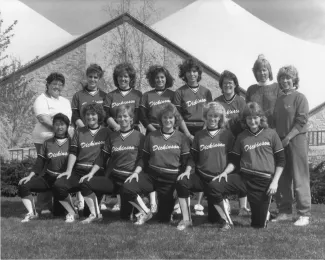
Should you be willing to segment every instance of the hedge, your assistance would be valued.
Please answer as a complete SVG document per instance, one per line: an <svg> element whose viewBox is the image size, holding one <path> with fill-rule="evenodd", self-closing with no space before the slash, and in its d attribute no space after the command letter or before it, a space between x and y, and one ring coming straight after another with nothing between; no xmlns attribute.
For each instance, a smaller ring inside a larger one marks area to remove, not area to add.
<svg viewBox="0 0 325 260"><path fill-rule="evenodd" d="M19 180L29 174L35 161L35 158L29 158L22 161L17 161L5 162L1 164L1 195L9 197L17 196L18 190L17 188ZM310 181L312 200L312 204L325 204L325 161L324 161L314 168L311 168L310 171L311 176ZM235 199L237 196L230 196L230 199Z"/></svg>

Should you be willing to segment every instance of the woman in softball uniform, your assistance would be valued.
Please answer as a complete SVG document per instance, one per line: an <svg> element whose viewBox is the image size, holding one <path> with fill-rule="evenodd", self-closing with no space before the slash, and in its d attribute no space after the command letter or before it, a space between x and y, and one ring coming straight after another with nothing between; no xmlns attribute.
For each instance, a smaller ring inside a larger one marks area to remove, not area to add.
<svg viewBox="0 0 325 260"><path fill-rule="evenodd" d="M178 178L176 188L182 213L183 219L177 226L177 230L183 230L192 225L190 206L188 200L190 195L190 191L199 192L205 191L207 196L207 191L208 183L225 169L227 165L227 160L228 154L232 149L234 142L234 135L226 128L227 122L226 112L224 108L220 103L215 102L211 102L204 106L203 117L206 121L207 128L198 132L195 136L191 149L192 160L190 160L193 168L195 167L195 173L191 174L188 172L182 173Z"/></svg>
<svg viewBox="0 0 325 260"><path fill-rule="evenodd" d="M185 171L190 171L190 167L186 166L188 160L190 149L188 138L182 133L174 128L180 122L181 118L176 107L172 103L168 103L161 105L161 109L158 115L158 119L161 125L160 129L150 133L145 140L142 159L139 163L134 172L125 182L123 188L122 199L128 201L140 211L135 225L142 225L152 217L152 213L143 202L141 195L146 195L156 190L159 203L158 206L158 218L160 222L169 222L171 218L175 199L173 195L177 178L179 174Z"/></svg>
<svg viewBox="0 0 325 260"><path fill-rule="evenodd" d="M270 63L264 56L262 53L255 62L253 67L253 71L257 84L252 85L247 89L246 96L246 103L253 102L258 103L264 112L268 120L269 127L274 128L273 123L273 113L276 100L281 94L281 90L276 82L272 82L273 80L273 75Z"/></svg>
<svg viewBox="0 0 325 260"><path fill-rule="evenodd" d="M132 128L133 118L134 116L132 107L129 105L120 105L116 111L116 120L120 126L120 130L111 134L104 147L100 155L96 160L94 165L91 171L80 179L82 195L84 196L91 213L89 217L82 222L87 223L103 219L98 206L97 198L104 194L110 194L114 193L119 194L121 189L125 181L133 172L141 157L144 140L144 135ZM125 204L122 200L121 211L121 219L128 219L132 211L132 205L126 201ZM97 171L106 164L109 159L111 169L109 177L94 176Z"/></svg>
<svg viewBox="0 0 325 260"><path fill-rule="evenodd" d="M172 102L175 92L169 89L173 86L174 79L166 68L158 65L150 66L146 74L146 77L150 86L155 89L144 93L141 99L139 113L140 111L140 120L143 125L146 129L147 136L151 132L152 132L160 128L160 125L157 117L158 115L160 105L167 103ZM151 212L156 214L157 210L156 193L152 192L150 195Z"/></svg>
<svg viewBox="0 0 325 260"><path fill-rule="evenodd" d="M36 211L33 197L31 192L41 192L50 191L58 175L66 170L68 158L68 154L70 145L70 140L68 132L70 121L68 117L61 113L59 113L53 116L53 123L54 137L46 140L41 147L34 167L30 174L19 181L18 192L24 205L28 211L25 217L21 222L29 222L30 220L38 218L38 214ZM45 172L43 176L41 174L45 166Z"/></svg>
<svg viewBox="0 0 325 260"><path fill-rule="evenodd" d="M239 95L239 84L236 75L229 71L225 70L221 75L219 81L219 85L223 94L214 100L218 102L223 105L226 111L227 116L228 120L229 128L235 137L236 138L243 130L240 120L241 115L245 107L246 103L244 98ZM249 215L250 211L247 207L247 197L245 196L239 198L239 206L240 208L238 216L242 216Z"/></svg>
<svg viewBox="0 0 325 260"><path fill-rule="evenodd" d="M212 101L212 95L210 90L203 86L199 84L202 76L202 69L198 62L193 59L186 59L183 63L179 65L179 76L186 84L176 90L173 102L179 111L184 120L181 122L180 129L192 142L196 133L204 128L204 121L202 117L203 107L205 104ZM196 213L199 215L203 215L203 207L200 203L203 197L203 193L199 193L198 203L195 207Z"/></svg>
<svg viewBox="0 0 325 260"><path fill-rule="evenodd" d="M83 110L83 116L86 120L87 126L79 128L76 130L70 146L68 162L66 171L58 176L56 181L53 186L52 190L55 198L57 198L67 211L66 222L71 223L75 221L79 216L71 203L71 198L69 194L70 193L81 191L79 181L84 175L88 174L111 132L109 129L101 125L105 117L105 113L101 104L93 103L85 106Z"/></svg>
<svg viewBox="0 0 325 260"><path fill-rule="evenodd" d="M223 172L212 180L209 184L209 195L219 213L224 221L224 223L220 230L225 231L231 229L232 221L224 208L223 201L224 196L228 194L240 193L247 193L248 200L251 208L251 226L255 228L265 228L269 217L269 208L271 201L271 197L276 193L279 179L283 170L285 163L285 159L283 147L280 139L276 132L272 129L268 128L267 120L263 112L258 104L254 102L250 102L246 106L243 112L242 121L247 127L237 138L229 159L229 164ZM241 168L239 173L229 174L237 167Z"/></svg>
<svg viewBox="0 0 325 260"><path fill-rule="evenodd" d="M308 144L307 137L308 125L307 127L309 109L308 102L305 96L297 90L299 86L299 77L297 69L293 66L285 66L280 69L277 76L278 81L283 93L276 101L274 112L275 128L282 141L285 150L286 164L284 171L279 182L279 187L277 195L277 203L279 214L273 221L292 220L292 215L293 193L295 195L298 218L293 225L300 226L304 226L309 224L311 205L310 178L308 162Z"/></svg>

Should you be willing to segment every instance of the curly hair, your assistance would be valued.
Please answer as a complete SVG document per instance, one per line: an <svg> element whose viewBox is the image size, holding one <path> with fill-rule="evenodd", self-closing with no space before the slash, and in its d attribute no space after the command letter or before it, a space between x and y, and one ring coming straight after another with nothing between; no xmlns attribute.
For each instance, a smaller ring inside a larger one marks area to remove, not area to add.
<svg viewBox="0 0 325 260"><path fill-rule="evenodd" d="M65 78L63 74L56 72L52 72L46 79L46 85L48 85L52 83L54 81L60 81L64 86L65 84Z"/></svg>
<svg viewBox="0 0 325 260"><path fill-rule="evenodd" d="M183 61L182 64L180 64L178 65L179 69L179 78L180 78L185 82L187 83L186 73L190 71L193 67L194 68L198 71L199 76L198 77L197 83L198 82L201 80L202 76L202 69L201 65L197 61L192 58L190 58L188 59Z"/></svg>
<svg viewBox="0 0 325 260"><path fill-rule="evenodd" d="M126 72L130 78L130 82L129 85L132 89L133 88L135 87L136 79L136 72L134 67L129 63L123 63L116 65L113 72L113 76L114 84L117 88L119 87L118 80L118 76Z"/></svg>
<svg viewBox="0 0 325 260"><path fill-rule="evenodd" d="M174 127L175 127L179 126L182 120L183 120L179 112L175 106L171 103L164 103L166 104L159 105L159 110L157 116L158 121L161 127L163 127L162 120L163 115L167 114L171 114L175 119L175 123Z"/></svg>
<svg viewBox="0 0 325 260"><path fill-rule="evenodd" d="M97 64L90 64L86 70L86 74L87 76L92 73L96 73L100 79L103 77L104 72L101 67L102 66L100 66Z"/></svg>
<svg viewBox="0 0 325 260"><path fill-rule="evenodd" d="M241 124L244 130L249 128L246 122L246 118L249 116L258 116L261 118L260 121L260 127L264 128L268 128L268 124L267 119L264 113L264 112L258 104L259 103L254 102L251 102L247 103L243 111L241 118Z"/></svg>
<svg viewBox="0 0 325 260"><path fill-rule="evenodd" d="M262 68L266 68L268 70L269 74L269 79L272 80L273 80L273 75L271 66L269 62L265 57L263 54L260 54L254 64L253 69L252 68L256 81L258 81L257 76L256 74L258 70Z"/></svg>
<svg viewBox="0 0 325 260"><path fill-rule="evenodd" d="M165 89L166 88L170 88L173 86L174 80L170 73L165 67L157 65L152 65L154 66L150 66L146 73L146 78L148 81L149 85L153 88L155 88L156 82L155 84L155 79L158 74L158 73L162 73L165 75L166 79Z"/></svg>
<svg viewBox="0 0 325 260"><path fill-rule="evenodd" d="M204 105L203 110L203 116L206 121L207 119L207 115L209 111L212 111L220 115L220 119L218 123L218 127L220 128L224 128L227 126L228 122L226 111L224 107L218 102L209 102L209 103Z"/></svg>
<svg viewBox="0 0 325 260"><path fill-rule="evenodd" d="M226 78L233 81L235 85L235 87L234 92L239 95L240 93L240 88L238 80L235 74L227 70L224 70L220 76L219 82L219 86L223 94L223 89L222 87L224 79Z"/></svg>
<svg viewBox="0 0 325 260"><path fill-rule="evenodd" d="M116 112L116 119L118 115L118 114L122 113L127 112L127 113L133 120L134 116L134 111L133 107L128 104L124 105L122 105L117 107Z"/></svg>
<svg viewBox="0 0 325 260"><path fill-rule="evenodd" d="M280 69L277 75L277 80L279 84L280 88L281 88L280 78L285 75L285 76L289 76L293 81L293 85L297 90L299 87L299 81L300 81L298 72L296 68L292 65L288 65L281 68Z"/></svg>
<svg viewBox="0 0 325 260"><path fill-rule="evenodd" d="M100 104L95 103L91 103L91 104L86 105L82 111L83 118L84 117L85 117L87 112L89 111L94 112L98 115L98 124L102 124L104 121L106 115L102 105Z"/></svg>

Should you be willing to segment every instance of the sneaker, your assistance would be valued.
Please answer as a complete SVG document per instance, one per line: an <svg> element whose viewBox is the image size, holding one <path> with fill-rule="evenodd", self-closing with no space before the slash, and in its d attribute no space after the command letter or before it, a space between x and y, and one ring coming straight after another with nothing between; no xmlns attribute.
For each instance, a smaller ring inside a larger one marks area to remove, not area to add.
<svg viewBox="0 0 325 260"><path fill-rule="evenodd" d="M195 215L203 216L204 214L204 207L200 204L196 204L195 206L194 204Z"/></svg>
<svg viewBox="0 0 325 260"><path fill-rule="evenodd" d="M151 204L150 210L153 214L157 213L158 209L157 204Z"/></svg>
<svg viewBox="0 0 325 260"><path fill-rule="evenodd" d="M65 222L68 223L72 223L76 221L76 219L79 219L79 215L77 214L73 214L69 213L66 215L66 218Z"/></svg>
<svg viewBox="0 0 325 260"><path fill-rule="evenodd" d="M230 230L231 229L232 229L231 225L229 223L225 222L219 229L220 232L226 232Z"/></svg>
<svg viewBox="0 0 325 260"><path fill-rule="evenodd" d="M21 220L21 223L25 223L28 222L33 219L37 219L39 217L38 213L27 213L24 218L25 219Z"/></svg>
<svg viewBox="0 0 325 260"><path fill-rule="evenodd" d="M275 218L271 220L272 222L285 221L292 221L292 216L291 214L281 213L279 214L278 214Z"/></svg>
<svg viewBox="0 0 325 260"><path fill-rule="evenodd" d="M114 205L111 209L112 212L115 212L120 211L120 206L118 203Z"/></svg>
<svg viewBox="0 0 325 260"><path fill-rule="evenodd" d="M137 221L133 224L138 225L142 225L146 222L151 219L153 215L152 214L149 210L149 213L147 214L143 212L139 215L138 214Z"/></svg>
<svg viewBox="0 0 325 260"><path fill-rule="evenodd" d="M251 214L250 210L247 208L240 208L238 214L238 216L242 216L240 217L246 216L250 216Z"/></svg>
<svg viewBox="0 0 325 260"><path fill-rule="evenodd" d="M83 224L88 224L92 222L98 222L103 220L103 218L102 214L99 214L98 216L91 214L90 213L89 217L81 222Z"/></svg>
<svg viewBox="0 0 325 260"><path fill-rule="evenodd" d="M107 204L102 203L100 206L100 209L103 210L107 210L108 209L106 205Z"/></svg>
<svg viewBox="0 0 325 260"><path fill-rule="evenodd" d="M84 204L85 206L84 202L80 201L77 201L75 204L76 209L79 211L83 211L84 209Z"/></svg>
<svg viewBox="0 0 325 260"><path fill-rule="evenodd" d="M186 229L190 227L192 227L192 221L188 220L181 220L177 226L177 229L181 231Z"/></svg>
<svg viewBox="0 0 325 260"><path fill-rule="evenodd" d="M309 217L307 216L299 216L298 220L294 222L294 225L297 226L305 226L309 224Z"/></svg>

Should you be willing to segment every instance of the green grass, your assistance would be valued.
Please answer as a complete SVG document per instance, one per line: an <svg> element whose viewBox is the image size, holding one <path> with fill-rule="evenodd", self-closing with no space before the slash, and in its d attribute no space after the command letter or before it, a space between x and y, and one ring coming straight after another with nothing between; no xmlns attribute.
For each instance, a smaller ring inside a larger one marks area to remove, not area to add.
<svg viewBox="0 0 325 260"><path fill-rule="evenodd" d="M194 217L194 228L185 232L177 231L175 226L164 224L160 224L153 220L143 226L138 227L128 222L120 221L117 215L104 210L104 221L100 223L85 225L79 223L65 224L63 219L58 218L54 219L43 218L23 224L19 222L26 211L18 198L1 198L1 259L34 258L41 259L50 258L71 259L76 258L80 259L93 258L99 259L144 258L148 259L175 258L242 258L251 259L270 258L277 259L282 258L325 259L325 205L313 205L312 213L313 217L309 226L305 227L294 227L292 222L280 223L270 223L267 229L257 230L249 227L249 218L232 217L236 227L228 232L220 233L215 225L206 222L206 217ZM233 202L233 213L236 213L237 202Z"/></svg>

